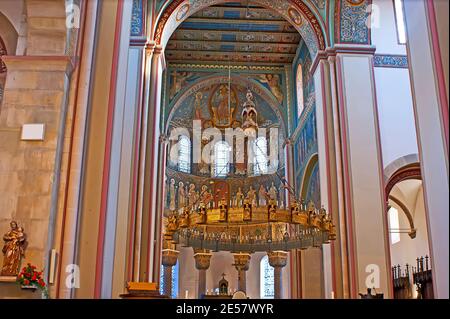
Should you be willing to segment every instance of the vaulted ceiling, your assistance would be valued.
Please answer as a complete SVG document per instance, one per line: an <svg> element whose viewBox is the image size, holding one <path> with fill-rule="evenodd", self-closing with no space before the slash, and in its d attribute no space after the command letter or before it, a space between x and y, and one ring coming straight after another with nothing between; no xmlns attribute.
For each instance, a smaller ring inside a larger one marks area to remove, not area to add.
<svg viewBox="0 0 450 319"><path fill-rule="evenodd" d="M296 53L301 37L291 24L275 12L253 4L244 1L230 3L209 7L195 14L184 21L172 36L166 49L166 57L169 62L228 62L281 64L292 63Z"/></svg>

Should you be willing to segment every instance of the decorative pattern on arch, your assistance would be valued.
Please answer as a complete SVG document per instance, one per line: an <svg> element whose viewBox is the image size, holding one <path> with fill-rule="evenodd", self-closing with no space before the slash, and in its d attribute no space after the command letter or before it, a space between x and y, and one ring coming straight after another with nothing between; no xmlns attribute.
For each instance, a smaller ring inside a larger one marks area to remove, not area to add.
<svg viewBox="0 0 450 319"><path fill-rule="evenodd" d="M372 0L341 0L336 1L335 14L335 43L371 44L371 37L370 28L368 27L372 2Z"/></svg>
<svg viewBox="0 0 450 319"><path fill-rule="evenodd" d="M253 0L253 2L265 7L275 10L294 26L301 35L310 50L312 57L316 56L319 50L324 50L326 47L326 39L324 35L323 29L320 23L320 17L316 17L307 5L301 0ZM230 2L233 0L173 0L161 14L155 30L154 39L157 45L165 45L171 34L176 28L184 20L194 13L206 7L221 3Z"/></svg>
<svg viewBox="0 0 450 319"><path fill-rule="evenodd" d="M389 198L389 195L393 188L396 184L402 181L413 179L417 179L422 180L420 165L419 163L414 163L405 166L397 170L389 179L386 185L385 190L385 198Z"/></svg>

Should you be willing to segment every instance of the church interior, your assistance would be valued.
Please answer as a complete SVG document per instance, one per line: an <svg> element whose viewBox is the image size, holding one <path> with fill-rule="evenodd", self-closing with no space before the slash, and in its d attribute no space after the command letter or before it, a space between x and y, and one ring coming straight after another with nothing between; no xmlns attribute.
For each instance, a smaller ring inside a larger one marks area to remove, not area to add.
<svg viewBox="0 0 450 319"><path fill-rule="evenodd" d="M449 299L449 231L448 0L0 0L0 230L2 249L0 256L0 299Z"/></svg>

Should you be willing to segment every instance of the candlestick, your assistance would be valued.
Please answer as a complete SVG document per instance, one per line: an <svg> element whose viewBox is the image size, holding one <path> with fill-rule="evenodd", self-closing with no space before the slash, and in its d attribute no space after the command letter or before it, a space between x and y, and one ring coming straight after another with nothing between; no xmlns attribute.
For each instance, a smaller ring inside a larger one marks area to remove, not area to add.
<svg viewBox="0 0 450 319"><path fill-rule="evenodd" d="M187 289L185 292L185 299L189 299L189 292Z"/></svg>

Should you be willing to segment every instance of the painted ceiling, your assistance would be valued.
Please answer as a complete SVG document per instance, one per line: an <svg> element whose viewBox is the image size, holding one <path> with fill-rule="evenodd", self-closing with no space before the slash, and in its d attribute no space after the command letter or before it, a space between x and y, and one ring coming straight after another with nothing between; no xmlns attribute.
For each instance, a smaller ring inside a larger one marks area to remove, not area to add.
<svg viewBox="0 0 450 319"><path fill-rule="evenodd" d="M291 63L294 59L301 37L294 27L282 17L273 11L244 1L224 4L209 7L196 13L184 21L172 36L166 49L166 59L171 62L228 62L286 64Z"/></svg>

